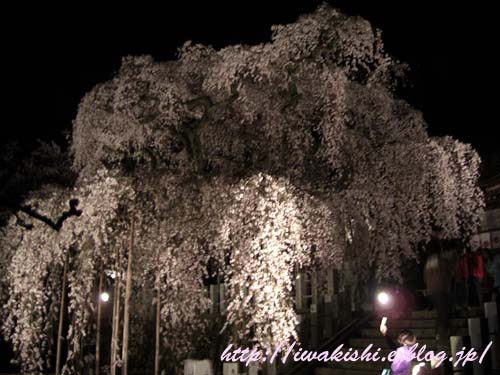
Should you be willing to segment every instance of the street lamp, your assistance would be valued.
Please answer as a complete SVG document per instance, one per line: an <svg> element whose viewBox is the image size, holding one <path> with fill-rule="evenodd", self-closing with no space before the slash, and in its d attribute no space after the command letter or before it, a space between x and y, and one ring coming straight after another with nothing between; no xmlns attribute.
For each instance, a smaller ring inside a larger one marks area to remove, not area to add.
<svg viewBox="0 0 500 375"><path fill-rule="evenodd" d="M385 292L381 292L377 294L377 300L380 304L385 306L386 305L390 302L390 297L388 293Z"/></svg>
<svg viewBox="0 0 500 375"><path fill-rule="evenodd" d="M100 300L104 303L108 302L110 297L109 295L110 294L106 292L102 292L100 295Z"/></svg>

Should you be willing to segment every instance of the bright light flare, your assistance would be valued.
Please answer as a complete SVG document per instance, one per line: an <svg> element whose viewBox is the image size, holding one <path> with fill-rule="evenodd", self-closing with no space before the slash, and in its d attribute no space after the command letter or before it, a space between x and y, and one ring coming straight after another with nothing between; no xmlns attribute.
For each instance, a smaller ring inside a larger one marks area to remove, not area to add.
<svg viewBox="0 0 500 375"><path fill-rule="evenodd" d="M379 292L377 296L377 301L382 305L386 305L389 303L390 299L389 295L385 292Z"/></svg>
<svg viewBox="0 0 500 375"><path fill-rule="evenodd" d="M106 292L102 292L100 296L100 300L105 303L108 302L110 297L108 293Z"/></svg>

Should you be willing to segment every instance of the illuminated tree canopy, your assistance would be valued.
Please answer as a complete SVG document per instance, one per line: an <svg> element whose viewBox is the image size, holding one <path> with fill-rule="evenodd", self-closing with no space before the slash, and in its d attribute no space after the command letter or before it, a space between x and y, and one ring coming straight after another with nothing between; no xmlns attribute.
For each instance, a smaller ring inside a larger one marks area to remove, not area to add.
<svg viewBox="0 0 500 375"><path fill-rule="evenodd" d="M365 19L348 17L325 5L310 14L300 17L294 24L274 26L271 42L251 46L235 45L219 50L186 42L175 61L156 62L150 56L124 57L121 69L112 80L95 86L82 100L73 127L71 151L78 180L72 189L46 186L33 193L26 203L52 218L67 208L68 199L78 199L82 215L67 217L59 232L21 212L2 229L0 271L2 275L3 331L13 344L25 372L41 371L49 349L49 332L57 316L61 269L68 251L70 255L69 310L73 319L68 339L72 342L66 370L72 372L71 362L81 336L92 334L89 318L95 308L93 289L100 268L115 269L117 251L122 253L117 272L124 272L131 214L136 216L137 255L134 261L134 284L143 286L152 285L152 275L160 274L162 299L162 328L166 343L181 360L191 351L190 336L174 332L195 332L207 324L200 318L210 303L203 282L209 260L215 260L228 288L227 325L238 328L242 339L268 346L294 337L297 319L291 294L295 267L339 267L346 252L375 269L378 278L398 278L402 260L415 257L415 244L429 241L433 228L441 228L446 238L465 237L476 229L483 198L477 184L479 157L471 147L448 137L429 137L422 114L396 95L394 88L406 68L384 52L381 36ZM34 227L19 226L19 217Z"/></svg>

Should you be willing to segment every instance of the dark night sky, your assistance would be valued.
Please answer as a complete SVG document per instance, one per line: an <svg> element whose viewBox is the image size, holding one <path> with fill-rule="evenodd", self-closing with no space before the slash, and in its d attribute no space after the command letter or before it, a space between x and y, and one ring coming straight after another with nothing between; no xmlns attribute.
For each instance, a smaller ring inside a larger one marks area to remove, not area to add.
<svg viewBox="0 0 500 375"><path fill-rule="evenodd" d="M23 114L17 124L9 129L10 137L26 140L37 138L62 140L57 134L63 129L69 129L81 97L96 84L110 78L120 65L121 57L125 55L152 54L157 61L173 58L178 47L188 40L220 47L236 43L253 44L269 40L271 24L293 22L299 15L314 10L321 1L310 0L299 2L272 2L272 6L255 2L233 1L231 5L206 2L204 6L193 2L173 7L169 1L162 8L148 5L110 9L88 5L64 9L60 8L48 18L40 18L25 43L17 46L22 55L27 54L26 71L44 81L22 93L34 109L40 107L35 121L28 121ZM485 91L490 87L497 87L495 47L497 31L491 19L495 13L483 6L462 6L457 3L431 2L406 0L401 2L348 0L342 1L330 0L330 4L349 14L362 15L382 30L387 52L411 64L413 71L411 78L413 85L406 97L413 105L422 110L433 135L449 134L473 145L482 153L500 149L494 134L499 122L491 114L495 111L497 94Z"/></svg>

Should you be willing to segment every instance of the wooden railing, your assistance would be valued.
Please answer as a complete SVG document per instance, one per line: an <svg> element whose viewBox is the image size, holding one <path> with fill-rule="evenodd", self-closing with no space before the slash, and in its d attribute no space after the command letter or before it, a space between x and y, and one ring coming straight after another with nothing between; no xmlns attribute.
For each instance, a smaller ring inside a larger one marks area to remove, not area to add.
<svg viewBox="0 0 500 375"><path fill-rule="evenodd" d="M353 320L353 313L357 306L353 306L352 296L353 286L344 283L340 289L340 279L338 271L328 271L327 280L324 279L321 286L317 279L317 275L313 272L309 273L303 272L299 273L296 282L295 290L296 300L296 310L300 320L300 324L298 329L300 341L304 347L311 349L317 348L320 344L334 335L341 328Z"/></svg>

